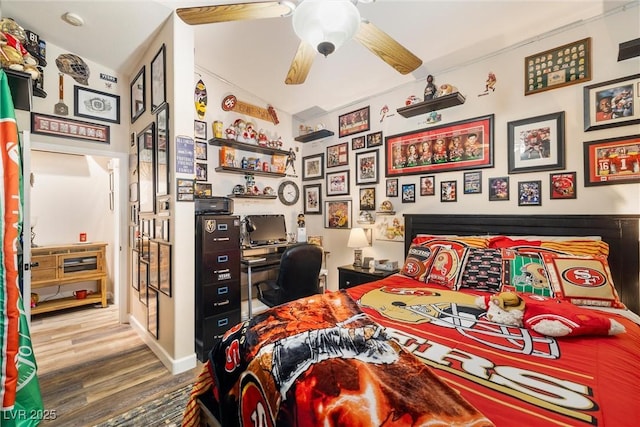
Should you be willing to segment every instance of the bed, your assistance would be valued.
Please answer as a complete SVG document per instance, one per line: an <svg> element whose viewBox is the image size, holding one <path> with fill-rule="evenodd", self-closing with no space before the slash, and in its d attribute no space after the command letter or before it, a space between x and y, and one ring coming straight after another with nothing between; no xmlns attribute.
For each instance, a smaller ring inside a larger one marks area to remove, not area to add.
<svg viewBox="0 0 640 427"><path fill-rule="evenodd" d="M272 309L232 328L212 350L186 408L183 426L191 426L212 418L211 425L363 425L432 425L499 426L524 425L577 426L632 426L640 420L637 402L640 392L640 329L639 320L639 216L405 215L405 259L402 271L384 279L340 291L299 300ZM496 254L500 254L500 284L491 279L479 282L466 271L447 275L437 263L453 250L467 257L491 255L486 263L487 272L496 267ZM547 268L552 295L538 289L530 292L514 279L523 276L514 268L522 258L536 255ZM585 279L586 266L603 265L599 275L609 286L607 296L595 291L587 297L575 294L565 283L567 261L578 278ZM524 319L522 325L490 321L486 307L498 296L519 295ZM557 318L565 320L558 331L539 327L558 323ZM425 255L417 269L413 261ZM435 253L426 257L425 246Z"/></svg>

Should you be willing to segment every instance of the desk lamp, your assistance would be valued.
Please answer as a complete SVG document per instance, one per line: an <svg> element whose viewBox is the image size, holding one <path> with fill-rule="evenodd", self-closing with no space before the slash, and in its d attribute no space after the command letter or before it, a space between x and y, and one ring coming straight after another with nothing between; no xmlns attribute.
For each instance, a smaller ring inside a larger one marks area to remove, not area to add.
<svg viewBox="0 0 640 427"><path fill-rule="evenodd" d="M354 261L353 266L362 268L362 248L369 246L369 242L367 237L363 228L352 228L349 236L348 243L348 247L354 248Z"/></svg>

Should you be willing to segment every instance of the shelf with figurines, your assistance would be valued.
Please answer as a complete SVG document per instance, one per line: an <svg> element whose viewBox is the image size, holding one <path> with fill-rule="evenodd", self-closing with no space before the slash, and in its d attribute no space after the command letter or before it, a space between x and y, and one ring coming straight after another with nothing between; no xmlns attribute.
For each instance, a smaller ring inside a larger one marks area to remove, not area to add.
<svg viewBox="0 0 640 427"><path fill-rule="evenodd" d="M410 96L406 102L407 106L396 109L397 113L407 118L463 104L466 100L464 96L460 93L456 87L449 84L444 84L437 88L433 81L433 76L429 75L427 78L427 84L424 93L424 101L420 102L416 96Z"/></svg>
<svg viewBox="0 0 640 427"><path fill-rule="evenodd" d="M259 176L282 177L286 177L286 173L282 172L278 172L266 171L261 169L239 168L241 167L226 166L222 165L215 168L215 172L233 173L238 174L249 174Z"/></svg>
<svg viewBox="0 0 640 427"><path fill-rule="evenodd" d="M287 156L290 152L271 146L265 145L263 146L256 143L243 142L231 139L217 138L212 138L207 141L211 145L223 147L228 147L244 151L249 151L269 155L282 155Z"/></svg>
<svg viewBox="0 0 640 427"><path fill-rule="evenodd" d="M299 136L294 138L295 141L306 143L319 139L325 138L334 135L334 132L324 128L324 125L320 124L317 125L315 130L312 128L307 126L301 125L299 130L300 132Z"/></svg>
<svg viewBox="0 0 640 427"><path fill-rule="evenodd" d="M234 186L232 193L227 196L231 198L256 199L276 199L277 197L276 193L273 187L267 186L261 191L256 184L253 176L245 176L246 183L243 185L239 184Z"/></svg>
<svg viewBox="0 0 640 427"><path fill-rule="evenodd" d="M396 213L393 209L393 204L388 200L384 200L380 205L379 210L376 211L376 214L381 215L395 215Z"/></svg>

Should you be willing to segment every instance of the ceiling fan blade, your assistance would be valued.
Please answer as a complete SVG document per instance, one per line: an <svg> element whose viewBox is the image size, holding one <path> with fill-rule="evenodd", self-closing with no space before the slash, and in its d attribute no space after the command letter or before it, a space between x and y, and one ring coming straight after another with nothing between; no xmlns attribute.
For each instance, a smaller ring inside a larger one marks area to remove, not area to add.
<svg viewBox="0 0 640 427"><path fill-rule="evenodd" d="M354 38L376 55L402 74L407 74L415 70L422 64L422 60L420 59L399 43L387 34L368 21L362 19L359 29Z"/></svg>
<svg viewBox="0 0 640 427"><path fill-rule="evenodd" d="M285 16L292 12L292 9L285 3L277 1L263 1L265 2L232 4L213 6L207 6L180 8L176 10L177 15L186 23L190 25L194 25L253 19L272 18Z"/></svg>
<svg viewBox="0 0 640 427"><path fill-rule="evenodd" d="M288 85L302 84L306 79L317 53L315 49L309 44L303 41L301 41L284 82Z"/></svg>

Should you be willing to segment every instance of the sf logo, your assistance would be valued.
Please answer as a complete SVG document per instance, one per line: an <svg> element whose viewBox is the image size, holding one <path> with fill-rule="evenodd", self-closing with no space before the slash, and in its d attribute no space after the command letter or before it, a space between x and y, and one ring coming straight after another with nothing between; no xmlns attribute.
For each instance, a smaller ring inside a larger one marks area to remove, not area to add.
<svg viewBox="0 0 640 427"><path fill-rule="evenodd" d="M237 101L235 96L231 95L228 95L223 99L222 104L222 108L224 111L228 111L232 110L235 106Z"/></svg>
<svg viewBox="0 0 640 427"><path fill-rule="evenodd" d="M233 340L225 350L225 360L226 358L225 367L226 372L233 372L240 364L240 348L238 340Z"/></svg>

